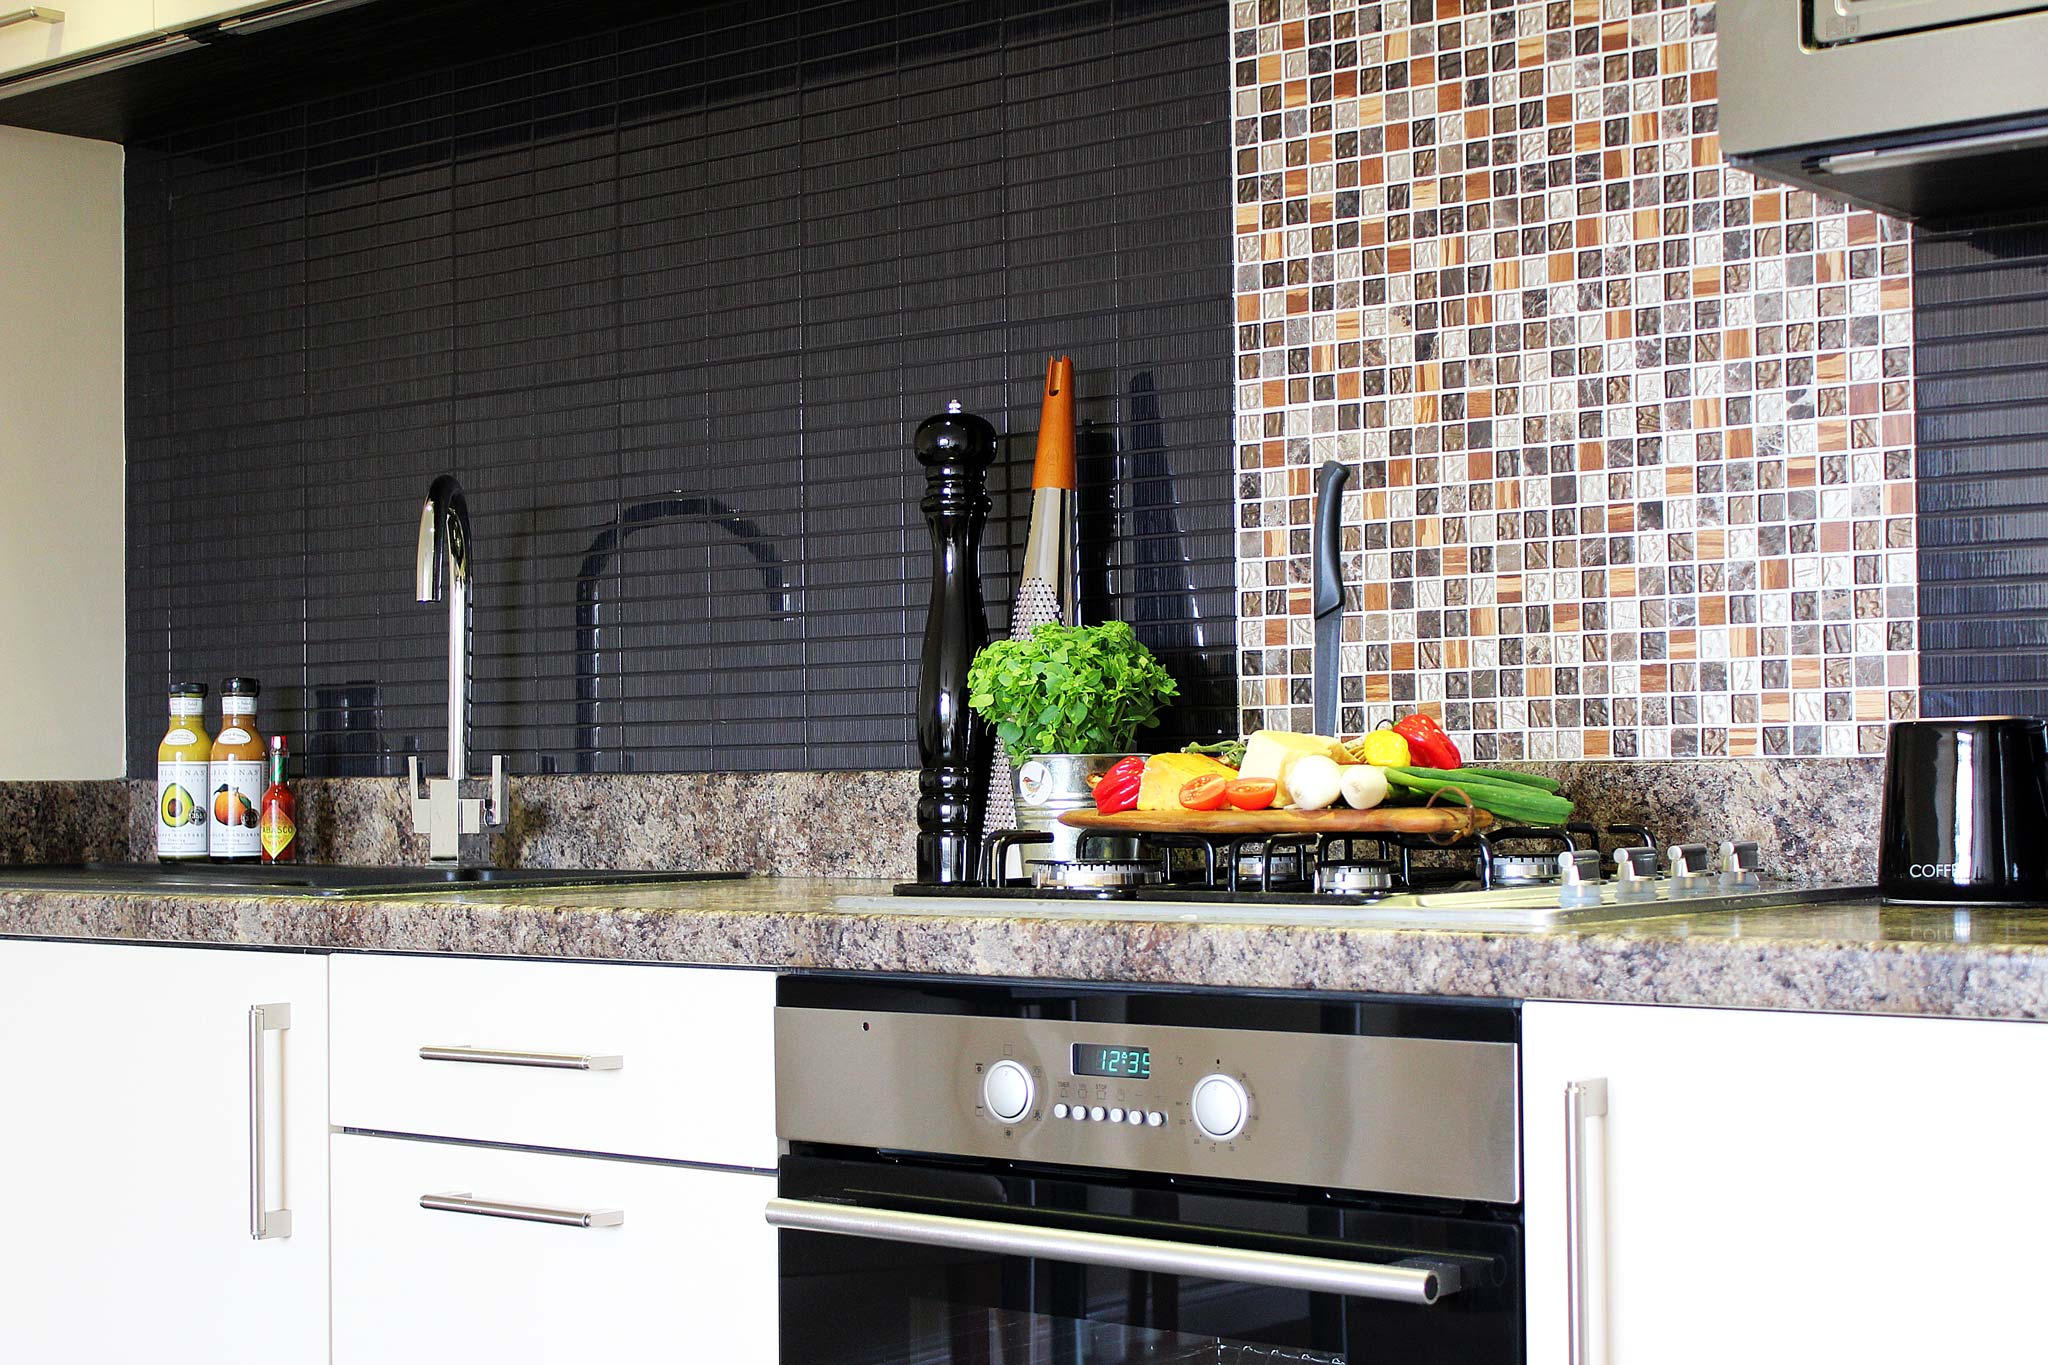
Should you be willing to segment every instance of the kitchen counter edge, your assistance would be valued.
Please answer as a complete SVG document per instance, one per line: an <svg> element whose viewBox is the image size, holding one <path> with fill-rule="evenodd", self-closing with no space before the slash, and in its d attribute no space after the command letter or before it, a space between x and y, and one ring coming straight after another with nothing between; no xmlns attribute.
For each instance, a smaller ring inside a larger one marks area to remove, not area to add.
<svg viewBox="0 0 2048 1365"><path fill-rule="evenodd" d="M801 878L754 878L736 882L574 889L527 888L371 899L0 891L0 936L492 956L1324 992L1578 1001L2022 1020L2048 1020L2048 910L1906 909L1857 900L1742 914L1722 911L1538 932L1387 929L1354 925L1166 921L1140 918L953 913L941 902L920 902L914 912L840 910L838 896L886 893L885 883Z"/></svg>

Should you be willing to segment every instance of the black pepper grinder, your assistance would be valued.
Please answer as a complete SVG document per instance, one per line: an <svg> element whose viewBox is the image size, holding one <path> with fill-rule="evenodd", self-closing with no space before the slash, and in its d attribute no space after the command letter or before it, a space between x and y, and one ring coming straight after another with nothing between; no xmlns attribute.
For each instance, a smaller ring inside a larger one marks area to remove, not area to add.
<svg viewBox="0 0 2048 1365"><path fill-rule="evenodd" d="M924 640L918 698L919 787L917 857L918 881L927 884L962 884L974 880L991 755L991 734L985 722L967 706L969 665L989 636L979 574L979 543L991 506L985 476L996 455L996 435L990 423L953 401L944 413L926 419L915 432L914 451L929 477L921 507L933 534L933 580Z"/></svg>

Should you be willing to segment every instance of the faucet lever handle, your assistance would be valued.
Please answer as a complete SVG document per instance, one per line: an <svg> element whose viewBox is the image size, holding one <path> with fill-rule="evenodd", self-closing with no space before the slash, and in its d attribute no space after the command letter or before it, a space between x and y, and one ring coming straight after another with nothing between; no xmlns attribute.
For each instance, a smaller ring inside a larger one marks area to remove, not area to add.
<svg viewBox="0 0 2048 1365"><path fill-rule="evenodd" d="M488 791L484 798L481 814L484 827L492 829L504 828L509 819L508 784L504 754L493 754L491 760L491 772Z"/></svg>

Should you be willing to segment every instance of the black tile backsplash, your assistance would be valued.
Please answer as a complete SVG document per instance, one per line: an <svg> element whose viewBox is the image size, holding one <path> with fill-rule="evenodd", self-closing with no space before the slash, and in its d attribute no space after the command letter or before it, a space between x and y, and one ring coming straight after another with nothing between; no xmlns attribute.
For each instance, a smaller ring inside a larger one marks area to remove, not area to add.
<svg viewBox="0 0 2048 1365"><path fill-rule="evenodd" d="M435 68L219 123L202 106L130 142L128 166L130 766L150 771L169 679L263 678L262 728L288 731L316 774L391 772L445 749L445 608L412 600L419 502L438 472L462 479L476 528L471 753L505 752L523 772L913 766L912 709L929 559L910 431L953 397L1012 433L984 561L997 630L1021 545L1045 356L1071 352L1078 372L1088 613L1131 618L1184 685L1176 732L1218 735L1235 724L1227 12L1221 3L798 4L764 0L567 33L509 55Z"/></svg>
<svg viewBox="0 0 2048 1365"><path fill-rule="evenodd" d="M1918 548L1921 709L1929 717L2002 713L2048 715L2048 223L1919 233L1915 242L1915 288Z"/></svg>

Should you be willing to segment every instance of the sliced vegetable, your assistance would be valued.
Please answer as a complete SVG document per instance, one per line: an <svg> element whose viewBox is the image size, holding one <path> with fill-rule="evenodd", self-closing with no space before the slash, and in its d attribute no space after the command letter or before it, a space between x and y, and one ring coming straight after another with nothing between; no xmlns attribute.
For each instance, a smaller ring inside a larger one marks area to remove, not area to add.
<svg viewBox="0 0 2048 1365"><path fill-rule="evenodd" d="M1231 806L1241 811L1260 811L1268 809L1273 805L1277 795L1278 785L1274 779L1240 778L1226 783L1226 798Z"/></svg>
<svg viewBox="0 0 2048 1365"><path fill-rule="evenodd" d="M1177 752L1156 754L1145 760L1143 775L1136 808L1143 811L1167 811L1181 809L1180 794L1188 782L1199 777L1214 775L1228 780L1238 775L1235 771L1212 757Z"/></svg>
<svg viewBox="0 0 2048 1365"><path fill-rule="evenodd" d="M1480 777L1464 770L1447 770L1416 767L1397 767L1386 770L1389 781L1394 788L1433 795L1455 802L1465 800L1502 818L1532 825L1556 825L1569 818L1574 806L1568 799L1519 782Z"/></svg>
<svg viewBox="0 0 2048 1365"><path fill-rule="evenodd" d="M1377 729L1364 736L1362 748L1365 763L1384 768L1406 767L1413 761L1410 746L1406 738L1393 729Z"/></svg>
<svg viewBox="0 0 2048 1365"><path fill-rule="evenodd" d="M1389 781L1384 770L1368 764L1358 764L1341 768L1339 777L1340 793L1346 804L1354 809L1364 810L1373 809L1385 801L1390 791Z"/></svg>
<svg viewBox="0 0 2048 1365"><path fill-rule="evenodd" d="M1226 803L1228 779L1212 774L1193 779L1184 785L1180 794L1180 803L1185 808L1198 811L1211 811L1220 809Z"/></svg>
<svg viewBox="0 0 2048 1365"><path fill-rule="evenodd" d="M1339 764L1323 754L1305 754L1295 759L1287 768L1286 783L1293 807L1305 811L1321 810L1334 805L1341 795Z"/></svg>
<svg viewBox="0 0 2048 1365"><path fill-rule="evenodd" d="M1403 717L1394 723L1393 730L1407 740L1415 765L1440 769L1459 769L1462 765L1462 757L1456 746L1433 718L1424 713L1416 712Z"/></svg>
<svg viewBox="0 0 2048 1365"><path fill-rule="evenodd" d="M1099 814L1113 814L1136 809L1146 762L1143 755L1133 755L1117 761L1095 784L1093 794Z"/></svg>
<svg viewBox="0 0 2048 1365"><path fill-rule="evenodd" d="M1242 765L1247 746L1245 740L1239 738L1210 743L1191 743L1182 748L1184 753L1212 756L1229 766L1239 769Z"/></svg>

